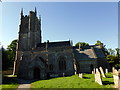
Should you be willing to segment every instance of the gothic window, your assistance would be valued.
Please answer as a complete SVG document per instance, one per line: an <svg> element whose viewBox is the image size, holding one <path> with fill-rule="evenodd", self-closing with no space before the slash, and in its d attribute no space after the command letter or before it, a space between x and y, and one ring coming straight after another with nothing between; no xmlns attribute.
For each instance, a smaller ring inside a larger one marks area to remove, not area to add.
<svg viewBox="0 0 120 90"><path fill-rule="evenodd" d="M59 70L61 71L65 71L66 69L66 62L64 58L60 58L59 63Z"/></svg>
<svg viewBox="0 0 120 90"><path fill-rule="evenodd" d="M53 71L53 65L51 63L49 66L49 70L52 71Z"/></svg>

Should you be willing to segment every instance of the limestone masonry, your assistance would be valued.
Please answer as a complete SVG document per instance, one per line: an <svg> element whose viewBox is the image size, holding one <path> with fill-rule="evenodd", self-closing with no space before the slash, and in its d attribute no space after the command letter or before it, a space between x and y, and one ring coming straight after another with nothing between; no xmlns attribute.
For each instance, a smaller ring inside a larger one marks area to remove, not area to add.
<svg viewBox="0 0 120 90"><path fill-rule="evenodd" d="M50 77L67 76L79 73L92 73L93 69L101 66L103 69L104 71L107 67L108 69L108 64L104 54L100 46L93 45L89 46L78 47L72 46L72 45L71 41L67 41L51 42L48 41L44 43L42 43L41 28L41 20L40 16L38 19L36 9L35 7L35 11L31 11L30 10L29 15L23 15L23 10L21 10L21 16L19 28L18 40L16 54L16 58L14 64L14 70L13 72L15 75L16 73L19 78L28 79L46 79Z"/></svg>

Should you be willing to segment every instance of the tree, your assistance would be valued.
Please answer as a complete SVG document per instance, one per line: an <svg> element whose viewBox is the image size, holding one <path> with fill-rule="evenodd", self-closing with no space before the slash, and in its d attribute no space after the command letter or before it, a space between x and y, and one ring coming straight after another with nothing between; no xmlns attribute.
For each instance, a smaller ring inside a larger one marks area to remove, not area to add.
<svg viewBox="0 0 120 90"><path fill-rule="evenodd" d="M109 53L107 49L104 47L107 45L105 45L100 41L98 39L95 45L99 45L102 50L103 51L105 56L109 55Z"/></svg>
<svg viewBox="0 0 120 90"><path fill-rule="evenodd" d="M3 47L1 48L2 52L2 70L7 70L10 66L10 61L8 57L8 54L4 48Z"/></svg>
<svg viewBox="0 0 120 90"><path fill-rule="evenodd" d="M118 48L114 49L116 50L118 57L120 53L120 49Z"/></svg>
<svg viewBox="0 0 120 90"><path fill-rule="evenodd" d="M116 54L117 59L116 62L116 67L119 68L120 66L120 49L118 48L115 49L117 53Z"/></svg>
<svg viewBox="0 0 120 90"><path fill-rule="evenodd" d="M107 55L107 57L106 58L111 67L114 67L119 68L120 66L120 61L118 60L118 56L112 55Z"/></svg>
<svg viewBox="0 0 120 90"><path fill-rule="evenodd" d="M6 52L8 53L8 57L11 62L11 67L13 67L15 58L16 52L17 40L18 39L14 40L9 44L11 45L8 45Z"/></svg>
<svg viewBox="0 0 120 90"><path fill-rule="evenodd" d="M79 42L74 45L78 47L81 46L89 46L89 44L84 42Z"/></svg>
<svg viewBox="0 0 120 90"><path fill-rule="evenodd" d="M100 45L102 49L103 48L106 46L100 41L98 39L95 45Z"/></svg>
<svg viewBox="0 0 120 90"><path fill-rule="evenodd" d="M115 50L114 50L110 48L109 47L108 51L110 55L115 55Z"/></svg>

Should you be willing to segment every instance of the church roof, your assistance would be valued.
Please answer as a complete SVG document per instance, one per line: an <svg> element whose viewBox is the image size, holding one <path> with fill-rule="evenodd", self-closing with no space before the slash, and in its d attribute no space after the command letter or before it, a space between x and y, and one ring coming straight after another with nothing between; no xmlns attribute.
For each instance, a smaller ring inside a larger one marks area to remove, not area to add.
<svg viewBox="0 0 120 90"><path fill-rule="evenodd" d="M52 47L57 47L61 46L59 47L66 46L71 46L70 41L64 41L56 42L52 42L46 41L48 42L40 43L36 46L38 47L42 47L46 48L47 46L47 48Z"/></svg>
<svg viewBox="0 0 120 90"><path fill-rule="evenodd" d="M77 47L73 47L74 49L75 58L78 60L96 60L98 58L105 58L105 56L101 48L99 47L101 46L92 45L90 46L84 46L80 47L80 49Z"/></svg>

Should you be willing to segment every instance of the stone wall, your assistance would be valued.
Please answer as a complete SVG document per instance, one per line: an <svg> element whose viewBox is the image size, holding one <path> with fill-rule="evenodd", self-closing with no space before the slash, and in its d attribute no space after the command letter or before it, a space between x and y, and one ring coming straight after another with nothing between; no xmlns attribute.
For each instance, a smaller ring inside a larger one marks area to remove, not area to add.
<svg viewBox="0 0 120 90"><path fill-rule="evenodd" d="M81 61L77 62L77 73L92 73L92 69L91 66L92 64L94 68L97 67L96 61L97 62L96 60L79 60Z"/></svg>
<svg viewBox="0 0 120 90"><path fill-rule="evenodd" d="M74 60L73 56L72 49L71 47L57 47L59 48L55 47L56 48L52 48L52 51L50 47L48 50L48 65L51 65L49 64L53 65L53 70L50 71L48 68L48 73L49 73L54 76L53 74L60 76L63 76L63 72L65 76L69 75L73 75L75 71L74 68L74 63L73 58ZM61 60L64 59L66 63L66 70L63 71L59 70L59 61Z"/></svg>

